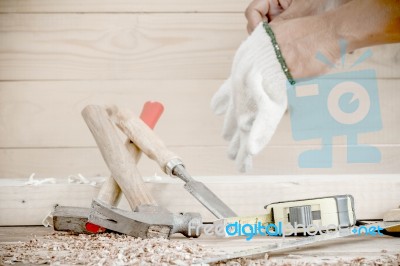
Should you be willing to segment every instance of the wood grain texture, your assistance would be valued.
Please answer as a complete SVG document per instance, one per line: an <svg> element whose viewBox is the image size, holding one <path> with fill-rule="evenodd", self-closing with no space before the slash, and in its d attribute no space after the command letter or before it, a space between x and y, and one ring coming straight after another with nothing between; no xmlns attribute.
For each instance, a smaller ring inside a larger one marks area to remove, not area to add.
<svg viewBox="0 0 400 266"><path fill-rule="evenodd" d="M137 112L146 100L161 100L166 106L165 116L156 131L169 147L181 155L194 175L210 175L237 174L233 163L226 158L226 143L221 137L222 119L214 116L209 109L209 101L224 79L228 76L235 51L247 35L245 28L246 21L242 13L248 2L206 1L175 1L167 3L151 0L115 1L101 0L94 5L92 0L79 1L69 0L58 3L48 0L25 0L17 1L1 0L0 8L0 177L27 177L32 171L44 176L65 176L71 173L81 172L88 176L109 174L80 115L80 111L88 104L114 104L127 107ZM349 68L365 50L361 50L347 56L344 70L338 66L336 72L364 69L376 69L384 130L359 135L359 143L376 144L382 151L383 159L381 164L353 165L346 164L345 137L334 137L334 165L332 169L300 169L297 165L297 158L300 152L319 145L318 139L299 142L293 140L289 118L286 114L268 148L255 160L255 170L250 174L288 174L399 173L399 110L400 45L373 46L373 56L355 68ZM158 172L158 166L145 160L139 167L147 176Z"/></svg>
<svg viewBox="0 0 400 266"><path fill-rule="evenodd" d="M102 201L105 202L110 205L114 206L118 205L119 202L122 195L122 193L121 189L118 184L111 175L110 177L106 178L105 182L101 188L97 198Z"/></svg>
<svg viewBox="0 0 400 266"><path fill-rule="evenodd" d="M116 15L108 14L31 14L5 14L0 16L0 38L4 41L0 42L0 80L26 80L127 79L189 79L200 78L204 79L223 78L227 76L234 51L246 36L245 19L242 14L123 14Z"/></svg>
<svg viewBox="0 0 400 266"><path fill-rule="evenodd" d="M80 173L87 177L98 176L109 176L109 171L103 161L97 148L56 148L54 149L0 149L0 178L28 178L31 173L36 173L38 178L56 177L62 178L72 174ZM346 160L346 147L333 147L333 163L332 168L319 169L307 168L298 168L298 157L300 153L310 149L318 149L318 146L272 146L263 151L259 156L255 157L253 168L247 175L280 175L313 174L317 175L324 174L328 175L337 174L395 174L400 172L400 146L379 146L382 156L382 162L375 164L349 164ZM194 176L227 175L236 176L242 174L237 171L234 162L228 159L226 154L227 146L209 146L199 147L187 146L183 147L177 146L168 147L182 157L189 172ZM137 167L143 176L164 175L159 166L144 155Z"/></svg>
<svg viewBox="0 0 400 266"><path fill-rule="evenodd" d="M176 12L236 12L243 13L250 0L236 0L232 1L218 0L170 0L167 2L160 0L74 0L65 0L60 2L56 2L49 0L21 0L17 1L11 0L0 0L0 12L8 13L12 12L33 13L61 13L73 12L97 13L99 12L110 13L145 12L157 12L161 13Z"/></svg>
<svg viewBox="0 0 400 266"><path fill-rule="evenodd" d="M235 51L247 35L245 27L246 23L245 17L241 14L211 13L207 14L201 13L191 14L179 13L177 14L0 14L0 80L59 80L156 79L223 79L227 78ZM373 47L373 57L355 68L374 68L379 78L399 78L400 44ZM361 50L347 56L346 63L347 67L351 66L360 56L363 51ZM336 71L343 71L339 67Z"/></svg>
<svg viewBox="0 0 400 266"><path fill-rule="evenodd" d="M0 83L0 147L13 148L95 147L95 143L80 115L81 110L88 104L115 104L122 107L126 107L138 114L143 103L149 100L161 101L165 107L165 112L155 131L168 146L220 146L228 144L220 137L224 118L215 116L210 110L210 100L213 94L222 83L222 80L185 80L139 81L72 81L4 82ZM399 144L398 132L400 131L400 106L396 99L400 99L399 80L378 80L379 94L383 126L382 131L359 134L359 143L388 145L393 144ZM270 144L271 146L319 145L320 140L294 141L292 135L289 115L286 113ZM335 137L332 144L339 145L346 144L346 137Z"/></svg>
<svg viewBox="0 0 400 266"><path fill-rule="evenodd" d="M221 176L195 177L198 181L203 182L229 206L240 215L248 215L261 214L265 212L263 207L267 204L273 202L343 194L353 194L355 201L356 219L381 219L386 211L397 207L400 200L400 179L399 175L380 175L339 175L272 176L256 176L252 177L236 176ZM61 180L59 184L35 186L22 186L23 182L16 180L0 180L0 225L30 225L40 224L42 220L52 209L55 204L67 206L89 207L93 196L97 193L98 188L89 185L67 184ZM159 204L173 212L200 212L204 221L212 221L216 218L185 190L181 181L165 177L160 180L155 180L144 183ZM124 209L130 209L124 197L119 206Z"/></svg>

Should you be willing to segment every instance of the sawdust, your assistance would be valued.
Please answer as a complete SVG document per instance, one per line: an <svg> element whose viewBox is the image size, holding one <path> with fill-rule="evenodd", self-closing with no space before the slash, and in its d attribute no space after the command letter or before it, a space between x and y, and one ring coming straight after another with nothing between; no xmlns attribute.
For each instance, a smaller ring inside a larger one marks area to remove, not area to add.
<svg viewBox="0 0 400 266"><path fill-rule="evenodd" d="M5 243L0 245L0 265L19 263L41 265L39 264L62 265L185 265L190 265L196 259L221 255L221 251L217 251L211 248L202 246L190 240L142 239L124 235L114 234L86 235L82 234L77 236L66 233L57 232L40 238L36 237L26 242ZM328 266L332 265L345 266L367 266L371 265L396 266L400 265L400 254L388 254L386 250L382 250L381 255L374 257L339 258L335 257L325 258L302 255L287 255L283 258L274 258L265 254L264 259L249 259L241 258L213 264L217 266L237 266L241 265L252 266L276 266L280 265L291 266Z"/></svg>
<svg viewBox="0 0 400 266"><path fill-rule="evenodd" d="M123 235L115 234L87 235L82 234L78 236L60 233L53 234L40 238L34 238L29 241L25 242L10 243L2 245L0 251L0 265L17 263L33 264L70 265L74 264L83 265L188 265L195 259L213 255L212 251L189 241L184 241L161 239L141 239Z"/></svg>

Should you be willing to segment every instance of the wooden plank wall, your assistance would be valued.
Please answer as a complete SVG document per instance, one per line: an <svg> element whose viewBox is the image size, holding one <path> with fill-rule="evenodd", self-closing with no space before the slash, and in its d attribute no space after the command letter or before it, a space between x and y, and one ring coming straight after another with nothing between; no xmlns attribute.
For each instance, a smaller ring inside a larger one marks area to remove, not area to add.
<svg viewBox="0 0 400 266"><path fill-rule="evenodd" d="M172 0L168 1L152 0L67 0L63 1L41 0L0 0L0 178L26 178L34 171L38 177L64 177L70 174L79 173L88 176L105 176L108 172L89 132L80 115L81 109L88 104L117 104L130 107L138 113L146 100L159 100L165 104L166 110L156 130L169 146L184 158L192 175L238 175L234 165L226 156L226 143L219 137L223 119L214 116L209 109L209 99L228 75L234 53L242 40L246 37L244 11L249 1L235 0ZM287 113L268 148L255 161L251 175L342 174L398 174L400 170L400 145L399 141L400 117L400 45L386 45L373 48L373 57L366 61L361 68L374 68L377 73L383 125L383 131L359 135L360 142L378 146L382 153L382 162L378 164L346 164L346 140L343 136L334 139L334 163L331 169L300 169L297 160L299 154L307 149L319 147L321 140L293 141L289 118ZM145 158L139 167L144 175L160 174L157 166ZM354 62L364 51L358 51L346 58L349 63Z"/></svg>

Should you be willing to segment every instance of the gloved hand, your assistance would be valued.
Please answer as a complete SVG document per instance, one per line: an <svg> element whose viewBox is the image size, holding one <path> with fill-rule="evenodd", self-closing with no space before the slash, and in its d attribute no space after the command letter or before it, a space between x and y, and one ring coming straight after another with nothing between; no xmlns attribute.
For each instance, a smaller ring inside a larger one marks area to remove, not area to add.
<svg viewBox="0 0 400 266"><path fill-rule="evenodd" d="M260 152L270 140L276 129L287 107L287 98L286 91L288 79L293 82L277 46L272 32L266 22L258 25L253 32L241 45L235 55L230 76L223 84L213 97L211 103L214 113L218 115L225 114L225 119L223 129L223 137L230 142L228 150L228 156L235 161L240 171L245 172L252 168L252 156Z"/></svg>

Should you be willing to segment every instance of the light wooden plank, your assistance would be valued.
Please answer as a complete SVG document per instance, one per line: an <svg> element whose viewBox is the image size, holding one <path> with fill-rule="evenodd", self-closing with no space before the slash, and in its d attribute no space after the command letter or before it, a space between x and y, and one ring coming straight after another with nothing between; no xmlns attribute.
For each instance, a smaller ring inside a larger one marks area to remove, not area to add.
<svg viewBox="0 0 400 266"><path fill-rule="evenodd" d="M158 124L156 130L168 145L203 145L224 144L219 132L222 121L212 114L209 103L213 93L222 82L217 80L211 81L198 80L194 81L170 81L112 81L92 82L88 81L80 82L20 82L0 83L0 147L57 147L95 146L95 143L80 113L87 104L115 104L128 107L139 113L144 103L149 100L159 100L165 105L165 111Z"/></svg>
<svg viewBox="0 0 400 266"><path fill-rule="evenodd" d="M119 12L123 13L132 12L211 12L236 12L243 13L245 9L250 1L246 0L224 1L226 0L172 0L174 1L149 0L66 0L59 2L48 0L2 0L0 3L0 12L31 13L42 13L78 12L95 13L99 12L110 13Z"/></svg>
<svg viewBox="0 0 400 266"><path fill-rule="evenodd" d="M186 145L193 146L218 146L228 144L220 137L224 118L213 115L209 103L213 94L222 83L222 80L179 80L175 81L167 80L153 81L147 80L137 81L84 81L0 82L0 147L6 148L47 147L81 147L96 146L94 141L80 114L81 110L88 104L115 104L128 107L138 113L146 100L157 100L163 102L165 106L165 112L156 128L158 135L169 145L182 146ZM400 108L397 99L400 99L399 80L379 80L378 83L383 127L382 131L358 134L360 143L371 144L399 144L399 139L397 134L400 130L399 116ZM295 141L292 136L289 114L287 112L270 144L275 146L288 145L319 145L320 140ZM335 137L333 143L339 145L346 144L346 137Z"/></svg>
<svg viewBox="0 0 400 266"><path fill-rule="evenodd" d="M108 176L109 172L104 163L99 152L96 148L65 149L59 148L55 149L0 149L0 178L28 178L31 173L36 173L38 177L53 177L64 178L69 175L81 173L85 176ZM332 168L300 168L298 164L298 158L301 153L310 149L318 149L318 146L273 146L268 148L255 158L253 169L248 175L280 175L287 174L291 175L302 174L324 174L328 175L337 174L395 174L400 172L400 146L380 146L379 149L382 155L381 163L353 164L346 163L346 147L334 147L333 152ZM186 147L170 146L171 150L182 156L189 172L196 176L219 175L240 175L233 161L229 160L226 155L226 147L222 146L214 147ZM138 166L141 174L145 176L164 175L156 164L144 156Z"/></svg>
<svg viewBox="0 0 400 266"><path fill-rule="evenodd" d="M25 241L29 241L35 235L38 237L42 237L54 231L52 230L54 229L47 227L48 228L41 226L35 226L33 227L0 227L0 231L1 241L2 245L4 242L8 243L12 242Z"/></svg>
<svg viewBox="0 0 400 266"><path fill-rule="evenodd" d="M268 252L268 260L263 260L261 255L256 261L261 265L284 265L288 266L301 265L312 265L316 266L335 265L373 265L377 264L388 265L396 265L400 262L398 258L400 243L396 237L384 236L375 237L359 235L337 239L325 242L320 242L299 248L275 252ZM243 237L223 239L216 239L213 237L201 237L192 241L219 251L223 254L229 252L241 251L241 250L279 244L300 239L304 239L304 237L292 237L283 239L278 237L269 237L262 236L251 239L253 240L247 242ZM246 260L247 263L252 260Z"/></svg>
<svg viewBox="0 0 400 266"><path fill-rule="evenodd" d="M245 29L246 21L243 14L200 13L192 14L181 14L0 14L0 21L0 80L30 80L139 79L225 79L229 73L234 53L247 34ZM389 78L400 77L399 63L400 45L388 45L373 48L373 57L355 68L375 68L378 78ZM346 57L348 67L358 59L362 51L358 51Z"/></svg>
<svg viewBox="0 0 400 266"><path fill-rule="evenodd" d="M218 177L212 176L195 178L203 182L234 210L240 215L250 215L264 212L263 208L266 204L279 201L291 200L340 194L352 194L355 199L356 218L361 219L375 219L382 218L384 213L390 209L397 207L400 200L400 175L370 175L318 176L308 175L306 176L256 176L252 177L238 176L226 176ZM97 192L98 188L89 185L67 184L61 181L57 184L51 184L35 186L24 186L23 181L15 180L0 180L0 225L35 225L40 224L42 220L52 209L55 204L70 206L88 207L93 197ZM160 180L148 182L146 184L158 203L173 212L197 211L201 213L205 221L211 221L216 219L183 188L182 182L168 178L164 178ZM125 210L129 206L124 199L119 206Z"/></svg>
<svg viewBox="0 0 400 266"><path fill-rule="evenodd" d="M204 79L223 78L227 76L233 53L246 34L245 19L242 14L216 14L44 14L0 14L0 69L0 80L58 80L81 79L191 79L199 78Z"/></svg>

